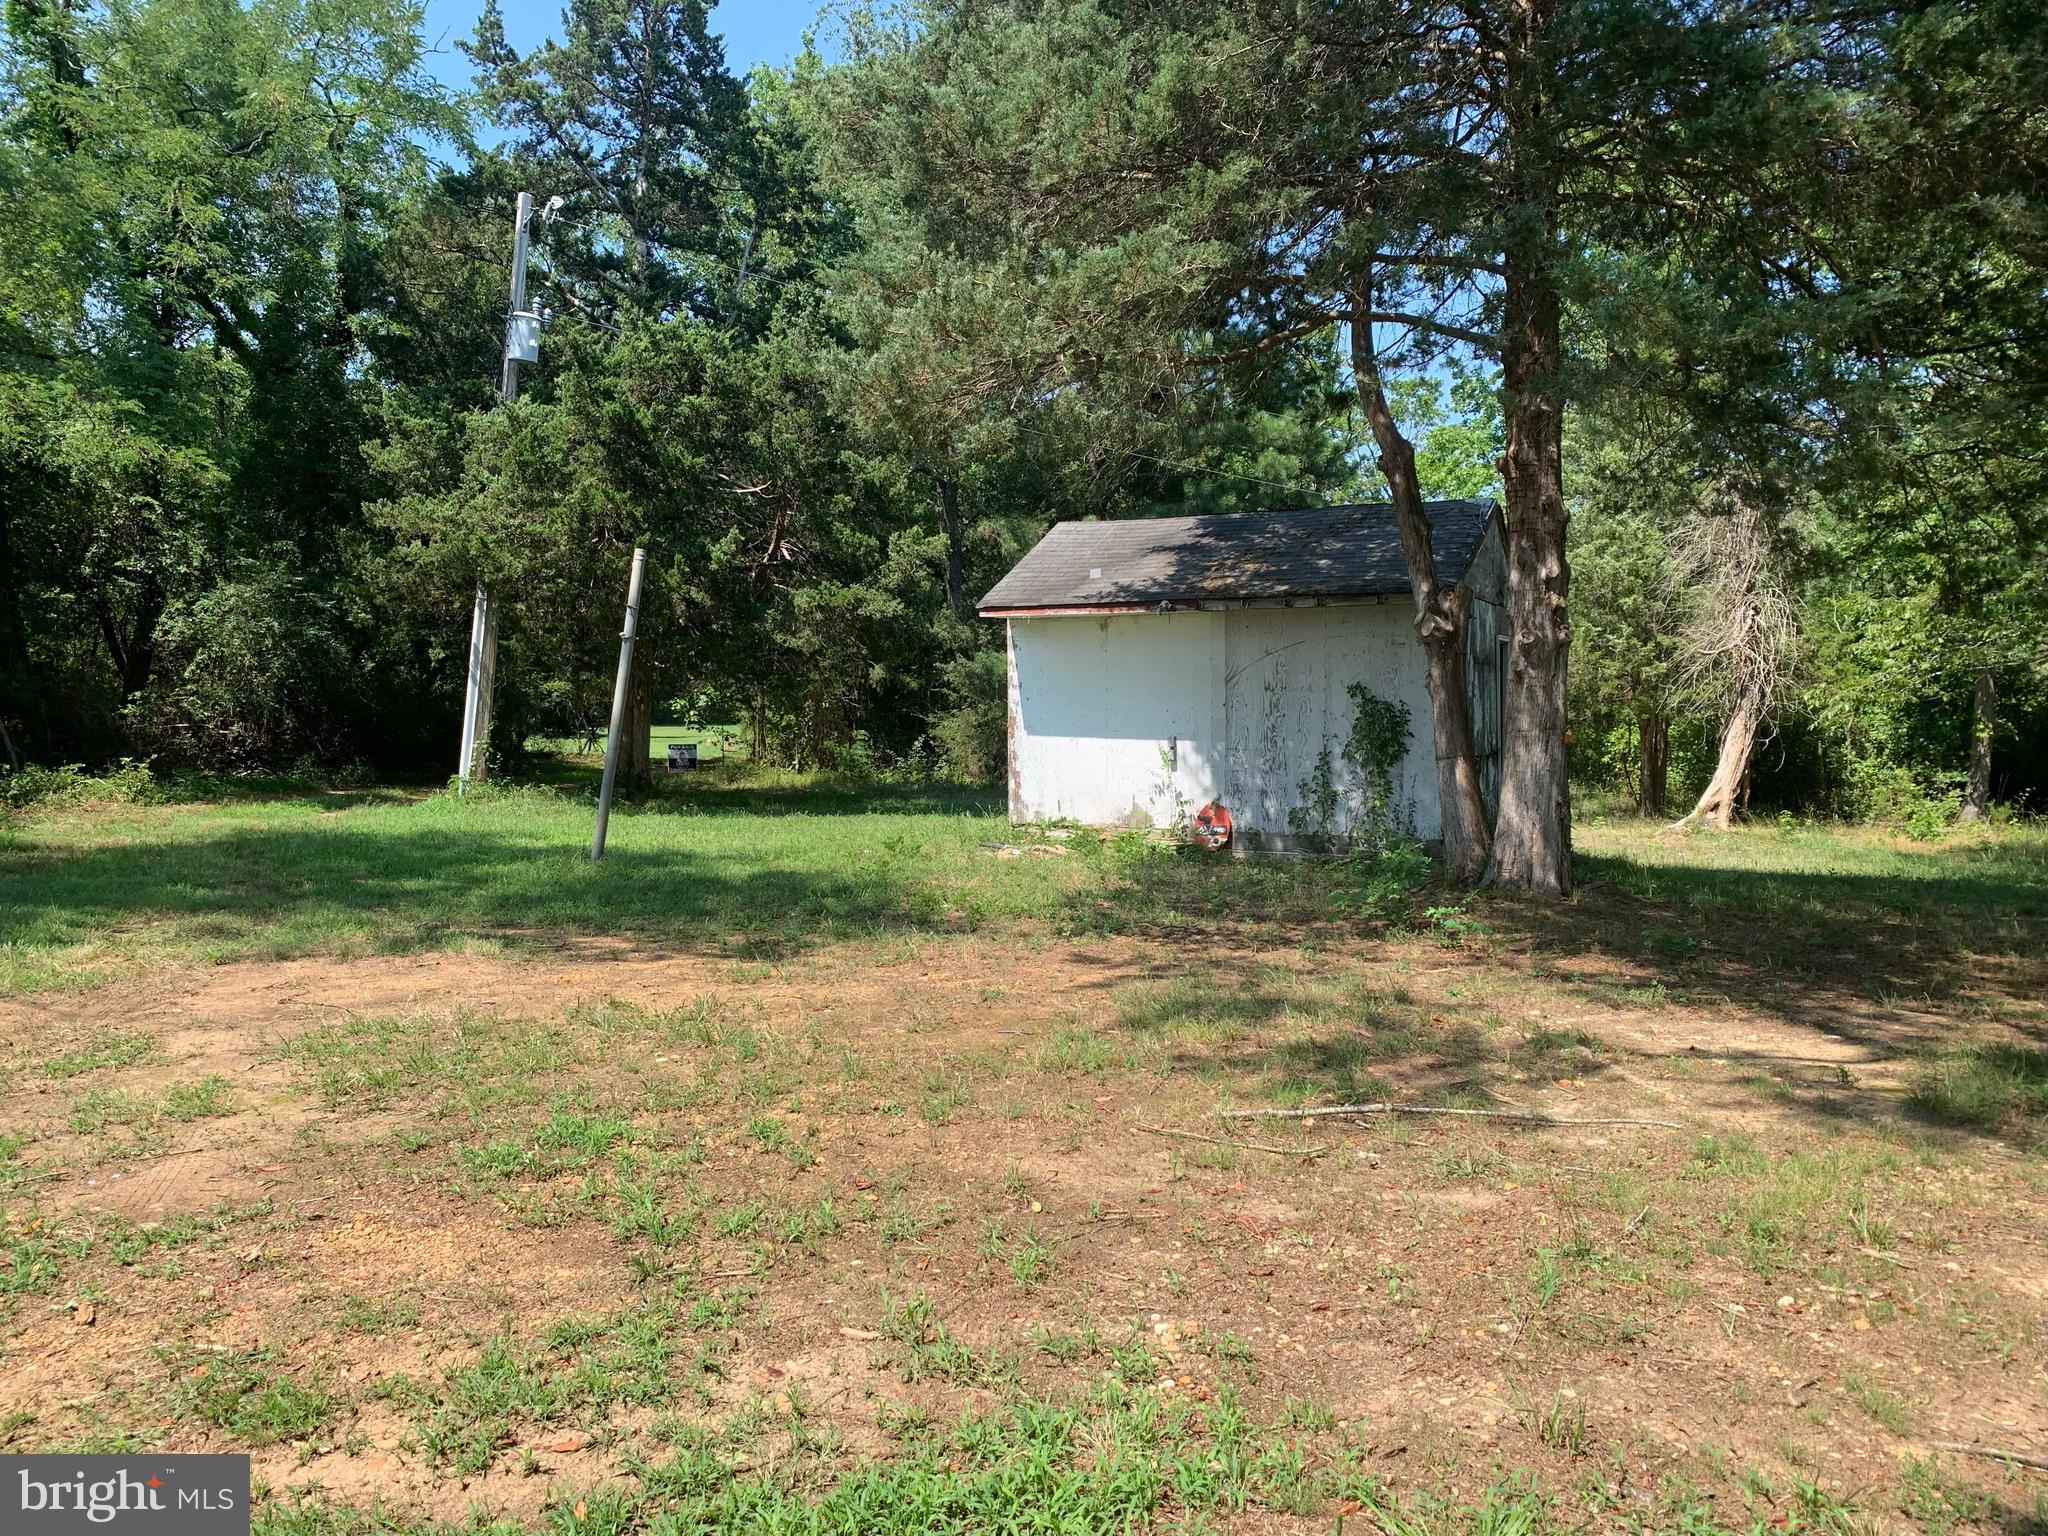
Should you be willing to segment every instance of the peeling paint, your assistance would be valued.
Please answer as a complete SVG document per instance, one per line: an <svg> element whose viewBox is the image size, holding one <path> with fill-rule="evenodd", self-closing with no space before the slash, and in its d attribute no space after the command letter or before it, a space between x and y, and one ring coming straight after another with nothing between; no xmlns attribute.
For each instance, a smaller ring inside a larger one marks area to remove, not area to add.
<svg viewBox="0 0 2048 1536"><path fill-rule="evenodd" d="M1011 668L1011 801L1015 820L1072 819L1096 825L1172 825L1212 799L1226 804L1247 847L1289 845L1289 816L1323 746L1335 752L1348 733L1354 708L1345 689L1355 681L1408 705L1413 725L1410 752L1396 773L1396 794L1416 835L1431 839L1439 833L1422 657L1406 607L1392 604L1102 615L1087 624L1028 618L1009 620Z"/></svg>

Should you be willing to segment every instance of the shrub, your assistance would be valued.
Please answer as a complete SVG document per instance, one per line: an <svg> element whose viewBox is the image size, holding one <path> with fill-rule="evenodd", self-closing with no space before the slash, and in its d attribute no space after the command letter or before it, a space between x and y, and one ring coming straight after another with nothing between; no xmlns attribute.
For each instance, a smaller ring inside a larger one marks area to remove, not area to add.
<svg viewBox="0 0 2048 1536"><path fill-rule="evenodd" d="M0 804L17 810L35 806L58 807L137 802L152 798L156 788L149 764L123 757L116 767L99 776L88 774L80 764L51 767L27 764L14 771L0 771Z"/></svg>
<svg viewBox="0 0 2048 1536"><path fill-rule="evenodd" d="M947 663L942 670L941 685L949 706L933 718L931 735L946 769L952 776L974 782L998 782L1007 772L1008 723L1007 719L1008 659L1003 651L985 650Z"/></svg>

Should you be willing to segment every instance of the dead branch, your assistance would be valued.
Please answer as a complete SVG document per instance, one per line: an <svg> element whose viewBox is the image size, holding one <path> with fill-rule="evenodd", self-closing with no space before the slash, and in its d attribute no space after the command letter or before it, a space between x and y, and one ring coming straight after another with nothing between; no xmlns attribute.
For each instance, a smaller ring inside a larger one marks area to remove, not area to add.
<svg viewBox="0 0 2048 1536"><path fill-rule="evenodd" d="M1932 1449L2002 1461L2037 1470L2048 1471L2048 1456L2044 1456L2014 1451L2006 1448L1967 1442L1931 1441L1927 1442Z"/></svg>
<svg viewBox="0 0 2048 1536"><path fill-rule="evenodd" d="M1133 1129L1158 1136L1240 1148L1279 1155L1309 1157L1321 1156L1330 1149L1326 1146L1304 1147L1291 1147L1236 1140L1169 1128L1137 1125Z"/></svg>
<svg viewBox="0 0 2048 1536"><path fill-rule="evenodd" d="M1524 1111L1439 1107L1382 1101L1369 1103L1290 1109L1268 1109L1221 1111L1219 1117L1225 1119L1303 1119L1324 1117L1399 1114L1423 1116L1476 1117L1554 1126L1641 1126L1682 1129L1679 1123L1665 1120L1623 1117L1563 1117Z"/></svg>
<svg viewBox="0 0 2048 1536"><path fill-rule="evenodd" d="M1760 493L1725 479L1712 491L1699 514L1674 542L1673 597L1683 597L1691 612L1680 639L1679 662L1683 687L1722 710L1724 723L1716 769L1696 805L1674 828L1700 824L1727 831L1745 782L1755 746L1788 686L1796 652L1796 628L1791 598L1777 571L1771 530Z"/></svg>

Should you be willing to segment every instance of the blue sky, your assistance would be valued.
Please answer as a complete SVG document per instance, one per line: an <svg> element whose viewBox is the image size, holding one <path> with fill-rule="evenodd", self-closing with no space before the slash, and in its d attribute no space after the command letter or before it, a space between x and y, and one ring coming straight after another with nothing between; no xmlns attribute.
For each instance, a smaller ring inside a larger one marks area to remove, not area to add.
<svg viewBox="0 0 2048 1536"><path fill-rule="evenodd" d="M713 11L712 26L724 36L728 66L742 77L758 63L784 64L797 52L805 29L814 27L822 0L726 0ZM456 40L469 37L484 0L428 0L426 30L436 74L447 83L466 86L469 82L469 62L457 51ZM500 0L509 42L523 52L556 31L562 6L561 0Z"/></svg>

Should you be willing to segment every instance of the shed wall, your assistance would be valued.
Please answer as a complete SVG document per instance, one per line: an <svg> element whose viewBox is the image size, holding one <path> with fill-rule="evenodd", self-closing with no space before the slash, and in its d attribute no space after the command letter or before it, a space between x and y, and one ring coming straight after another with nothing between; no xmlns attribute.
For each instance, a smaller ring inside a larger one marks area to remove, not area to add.
<svg viewBox="0 0 2048 1536"><path fill-rule="evenodd" d="M1397 819L1425 840L1438 835L1428 698L1409 605L1405 602L1105 616L1055 616L1010 620L1011 815L1018 821L1069 819L1092 825L1173 825L1213 798L1228 805L1244 844L1286 846L1319 752L1327 747L1347 804L1332 830L1343 832L1356 808L1356 781L1337 756L1356 713L1347 686L1357 681L1409 708L1410 751L1396 773Z"/></svg>
<svg viewBox="0 0 2048 1536"><path fill-rule="evenodd" d="M1195 611L1162 615L1069 616L1010 621L1012 819L1022 821L1070 819L1091 825L1163 826L1191 814L1221 792L1223 613Z"/></svg>

